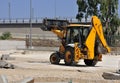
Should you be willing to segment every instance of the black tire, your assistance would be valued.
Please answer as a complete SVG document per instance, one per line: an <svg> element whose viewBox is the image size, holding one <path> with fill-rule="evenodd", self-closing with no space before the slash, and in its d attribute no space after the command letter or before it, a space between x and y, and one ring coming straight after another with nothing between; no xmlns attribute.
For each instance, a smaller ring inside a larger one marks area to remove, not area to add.
<svg viewBox="0 0 120 83"><path fill-rule="evenodd" d="M85 59L84 62L87 66L95 66L97 64L98 60L96 59L91 60Z"/></svg>
<svg viewBox="0 0 120 83"><path fill-rule="evenodd" d="M71 47L67 47L65 52L64 59L65 65L72 65L74 60L74 49Z"/></svg>
<svg viewBox="0 0 120 83"><path fill-rule="evenodd" d="M52 53L50 57L50 60L51 64L59 64L60 60L60 58L58 54L56 53Z"/></svg>
<svg viewBox="0 0 120 83"><path fill-rule="evenodd" d="M85 59L84 62L87 66L95 66L97 64L98 60L98 56L101 51L99 44L99 42L95 42L94 54L95 56L93 60Z"/></svg>

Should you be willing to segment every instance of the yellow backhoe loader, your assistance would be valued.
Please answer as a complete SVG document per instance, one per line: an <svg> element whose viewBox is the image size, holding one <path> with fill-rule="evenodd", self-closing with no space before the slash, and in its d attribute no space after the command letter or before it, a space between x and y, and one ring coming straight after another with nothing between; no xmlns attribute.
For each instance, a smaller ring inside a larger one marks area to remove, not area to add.
<svg viewBox="0 0 120 83"><path fill-rule="evenodd" d="M61 20L45 19L43 20L44 28L45 29L54 32L61 40L61 44L59 48L59 51L55 51L57 52L51 54L50 58L50 62L53 64L59 64L60 60L63 59L66 65L72 65L74 63L78 63L80 59L84 59L85 64L88 66L95 66L97 62L102 60L102 55L99 50L99 47L100 41L104 48L106 48L107 52L110 52L110 49L106 42L106 41L104 37L102 26L100 19L96 16L93 16L90 24L86 23L70 23L66 20Z"/></svg>

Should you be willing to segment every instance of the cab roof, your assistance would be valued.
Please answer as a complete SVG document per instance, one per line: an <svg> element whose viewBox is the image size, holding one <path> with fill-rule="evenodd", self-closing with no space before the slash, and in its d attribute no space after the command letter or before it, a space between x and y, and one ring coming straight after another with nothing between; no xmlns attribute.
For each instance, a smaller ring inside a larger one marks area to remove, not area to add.
<svg viewBox="0 0 120 83"><path fill-rule="evenodd" d="M89 24L69 24L68 27L82 27L80 26L87 27L91 27L91 25Z"/></svg>

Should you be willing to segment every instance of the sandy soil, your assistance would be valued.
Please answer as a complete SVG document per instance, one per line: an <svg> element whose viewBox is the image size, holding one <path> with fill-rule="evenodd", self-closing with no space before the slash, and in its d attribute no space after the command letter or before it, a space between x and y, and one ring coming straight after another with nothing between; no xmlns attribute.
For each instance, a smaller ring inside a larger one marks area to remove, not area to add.
<svg viewBox="0 0 120 83"><path fill-rule="evenodd" d="M33 77L35 79L35 83L44 82L67 82L67 83L72 81L74 83L74 82L85 83L120 83L120 80L107 80L102 77L103 72L115 72L118 68L118 64L120 60L120 56L109 55L103 55L103 61L98 63L95 67L89 67L84 64L83 60L80 60L78 64L79 65L71 66L65 66L63 60L61 60L60 65L56 65L50 64L49 59L50 54L54 52L50 51L27 51L25 55L23 52L25 51L12 50L10 51L1 51L0 55L5 54L10 54L11 57L15 57L15 60L8 60L7 62L14 64L17 67L14 69L0 69L0 74L5 75L6 75L7 79L8 79L9 83L15 83L25 78L29 77Z"/></svg>

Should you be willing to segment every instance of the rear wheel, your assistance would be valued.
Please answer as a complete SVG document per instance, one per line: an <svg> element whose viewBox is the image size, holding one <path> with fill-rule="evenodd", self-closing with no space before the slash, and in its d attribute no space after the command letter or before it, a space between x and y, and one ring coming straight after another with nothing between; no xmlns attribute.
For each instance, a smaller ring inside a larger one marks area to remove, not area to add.
<svg viewBox="0 0 120 83"><path fill-rule="evenodd" d="M95 66L97 63L99 59L99 55L101 51L99 44L99 42L95 42L94 54L95 56L93 60L85 59L84 61L87 66ZM100 57L101 57L101 56L100 55Z"/></svg>
<svg viewBox="0 0 120 83"><path fill-rule="evenodd" d="M60 60L60 58L58 54L56 53L52 53L50 57L50 60L51 64L59 64Z"/></svg>
<svg viewBox="0 0 120 83"><path fill-rule="evenodd" d="M97 64L98 60L98 56L94 56L96 57L92 60L86 59L85 58L84 63L88 66L95 66Z"/></svg>
<svg viewBox="0 0 120 83"><path fill-rule="evenodd" d="M87 66L95 66L96 65L98 61L85 59L84 61Z"/></svg>
<svg viewBox="0 0 120 83"><path fill-rule="evenodd" d="M74 49L71 47L67 47L69 48L66 48L65 54L64 61L66 65L71 65L73 63L74 55Z"/></svg>

